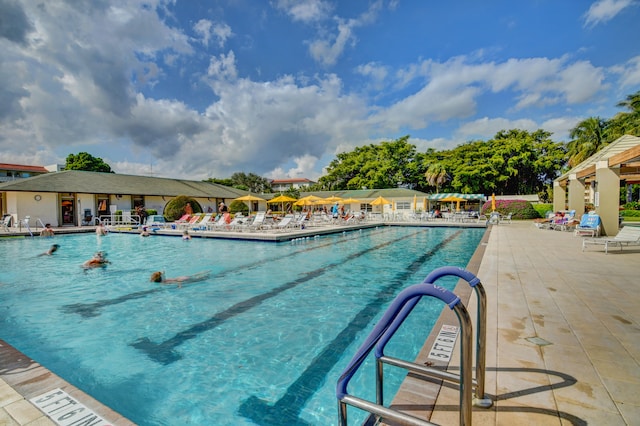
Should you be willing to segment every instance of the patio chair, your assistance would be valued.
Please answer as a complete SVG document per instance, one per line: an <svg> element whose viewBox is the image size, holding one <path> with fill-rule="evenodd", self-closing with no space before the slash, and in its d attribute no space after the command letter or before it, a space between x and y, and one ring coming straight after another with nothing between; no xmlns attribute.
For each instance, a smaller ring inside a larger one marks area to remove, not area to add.
<svg viewBox="0 0 640 426"><path fill-rule="evenodd" d="M593 237L599 236L601 225L601 219L598 214L592 213L594 214L587 214L583 215L580 222L576 227L574 233L575 236L580 236L585 235Z"/></svg>
<svg viewBox="0 0 640 426"><path fill-rule="evenodd" d="M3 230L7 232L10 232L11 229L10 229L12 222L12 215L8 214L6 214L3 218L1 224Z"/></svg>
<svg viewBox="0 0 640 426"><path fill-rule="evenodd" d="M632 226L624 226L614 238L588 238L583 240L582 251L584 251L587 245L604 245L605 251L607 255L609 247L619 246L621 251L623 246L636 245L640 245L640 227Z"/></svg>

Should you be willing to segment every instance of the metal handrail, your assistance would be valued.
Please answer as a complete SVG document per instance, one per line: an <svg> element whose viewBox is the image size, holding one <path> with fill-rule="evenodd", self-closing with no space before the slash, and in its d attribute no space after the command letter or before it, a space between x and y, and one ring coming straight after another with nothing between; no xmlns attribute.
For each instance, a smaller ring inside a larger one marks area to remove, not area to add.
<svg viewBox="0 0 640 426"><path fill-rule="evenodd" d="M404 308L410 303L414 306L422 297L427 296L435 298L445 303L455 312L460 324L460 358L461 358L459 387L460 391L460 424L466 426L471 424L472 390L472 364L471 360L472 340L471 320L465 306L453 292L429 283L423 283L409 287L401 292L394 300L341 374L336 387L336 394L338 401L339 426L347 426L347 404L369 412L382 418L399 422L406 425L419 426L434 425L429 422L407 414L385 407L381 404L365 400L348 394L347 389L349 382L355 373L361 366L370 353L382 338L390 338L400 324L396 322ZM407 362L406 366L419 367L419 365ZM377 381L383 378L379 374ZM389 330L394 325L394 331Z"/></svg>
<svg viewBox="0 0 640 426"><path fill-rule="evenodd" d="M439 279L446 276L456 276L467 281L476 293L477 305L476 336L476 359L475 378L472 382L475 386L473 405L478 407L487 408L491 407L493 403L491 399L485 396L486 345L486 293L480 279L470 272L462 268L449 266L434 269L424 280L422 284L432 284ZM376 358L382 362L397 366L398 360L384 355L384 347L395 332L417 304L420 299L415 299L406 304L377 344L376 349ZM460 382L460 376L432 368L420 366L420 373L456 383ZM379 404L383 403L382 388L377 390L377 399ZM377 368L381 368L380 364Z"/></svg>

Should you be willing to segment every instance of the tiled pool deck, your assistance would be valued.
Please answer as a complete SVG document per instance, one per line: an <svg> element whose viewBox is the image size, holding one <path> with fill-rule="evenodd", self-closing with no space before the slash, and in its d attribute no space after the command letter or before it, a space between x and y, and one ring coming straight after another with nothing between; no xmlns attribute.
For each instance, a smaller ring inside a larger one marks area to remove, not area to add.
<svg viewBox="0 0 640 426"><path fill-rule="evenodd" d="M606 256L601 246L590 246L585 253L581 251L581 239L568 232L539 230L528 221L492 227L477 269L487 294L487 364L486 395L493 399L494 405L490 409L473 408L473 425L635 425L640 417L640 250L639 246L610 251ZM53 388L61 388L114 425L127 425L131 423L0 341L0 425L50 425L54 424L27 400ZM453 386L443 386L434 405L424 401L424 392L409 390L406 400L396 402L410 413L432 413L431 421L443 425L458 424L458 392ZM450 366L454 372L459 363L456 349ZM475 319L475 299L468 307Z"/></svg>

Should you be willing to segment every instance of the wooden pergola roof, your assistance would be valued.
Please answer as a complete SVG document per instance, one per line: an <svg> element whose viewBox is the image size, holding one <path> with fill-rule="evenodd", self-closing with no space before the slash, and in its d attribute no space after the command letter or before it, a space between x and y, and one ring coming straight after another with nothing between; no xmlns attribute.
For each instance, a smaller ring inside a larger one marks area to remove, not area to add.
<svg viewBox="0 0 640 426"><path fill-rule="evenodd" d="M620 167L620 179L629 184L635 184L640 183L640 138L635 136L628 135L624 135L602 149L555 180L562 186L566 186L570 175L575 174L577 178L588 182L595 179L596 169L596 163L607 160L609 168Z"/></svg>

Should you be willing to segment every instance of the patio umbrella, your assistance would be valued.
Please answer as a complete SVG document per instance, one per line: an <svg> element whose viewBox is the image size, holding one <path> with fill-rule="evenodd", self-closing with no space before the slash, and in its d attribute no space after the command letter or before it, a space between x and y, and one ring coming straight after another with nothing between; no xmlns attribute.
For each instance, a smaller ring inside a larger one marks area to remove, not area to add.
<svg viewBox="0 0 640 426"><path fill-rule="evenodd" d="M249 194L246 195L235 199L233 200L235 201L244 201L242 202L248 201L249 211L249 216L251 213L251 206L253 201L266 201L265 199Z"/></svg>
<svg viewBox="0 0 640 426"><path fill-rule="evenodd" d="M415 212L417 209L417 195L414 195L413 204L413 211Z"/></svg>
<svg viewBox="0 0 640 426"><path fill-rule="evenodd" d="M496 209L496 202L495 193L492 193L491 199L491 203L492 211L495 211Z"/></svg>
<svg viewBox="0 0 640 426"><path fill-rule="evenodd" d="M463 202L468 201L464 198L459 197L452 195L447 197L446 197L439 200L437 201L446 202L456 202L456 211L460 211L460 202Z"/></svg>
<svg viewBox="0 0 640 426"><path fill-rule="evenodd" d="M312 195L310 195L305 197L301 198L294 203L294 205L299 206L306 206L317 205L316 201L321 199L322 198Z"/></svg>
<svg viewBox="0 0 640 426"><path fill-rule="evenodd" d="M379 196L379 197L369 203L369 204L374 205L378 205L391 204L391 201L390 201L386 199L381 196Z"/></svg>
<svg viewBox="0 0 640 426"><path fill-rule="evenodd" d="M322 199L316 201L317 204L333 204L333 203L342 201L343 199L334 195L330 197Z"/></svg>
<svg viewBox="0 0 640 426"><path fill-rule="evenodd" d="M281 211L284 211L284 206L283 206L285 202L293 202L297 201L296 199L282 194L272 199L267 201L267 203L271 204L272 203L281 203Z"/></svg>
<svg viewBox="0 0 640 426"><path fill-rule="evenodd" d="M344 199L339 202L342 204L350 204L361 203L361 201L356 199L350 198L346 199Z"/></svg>

